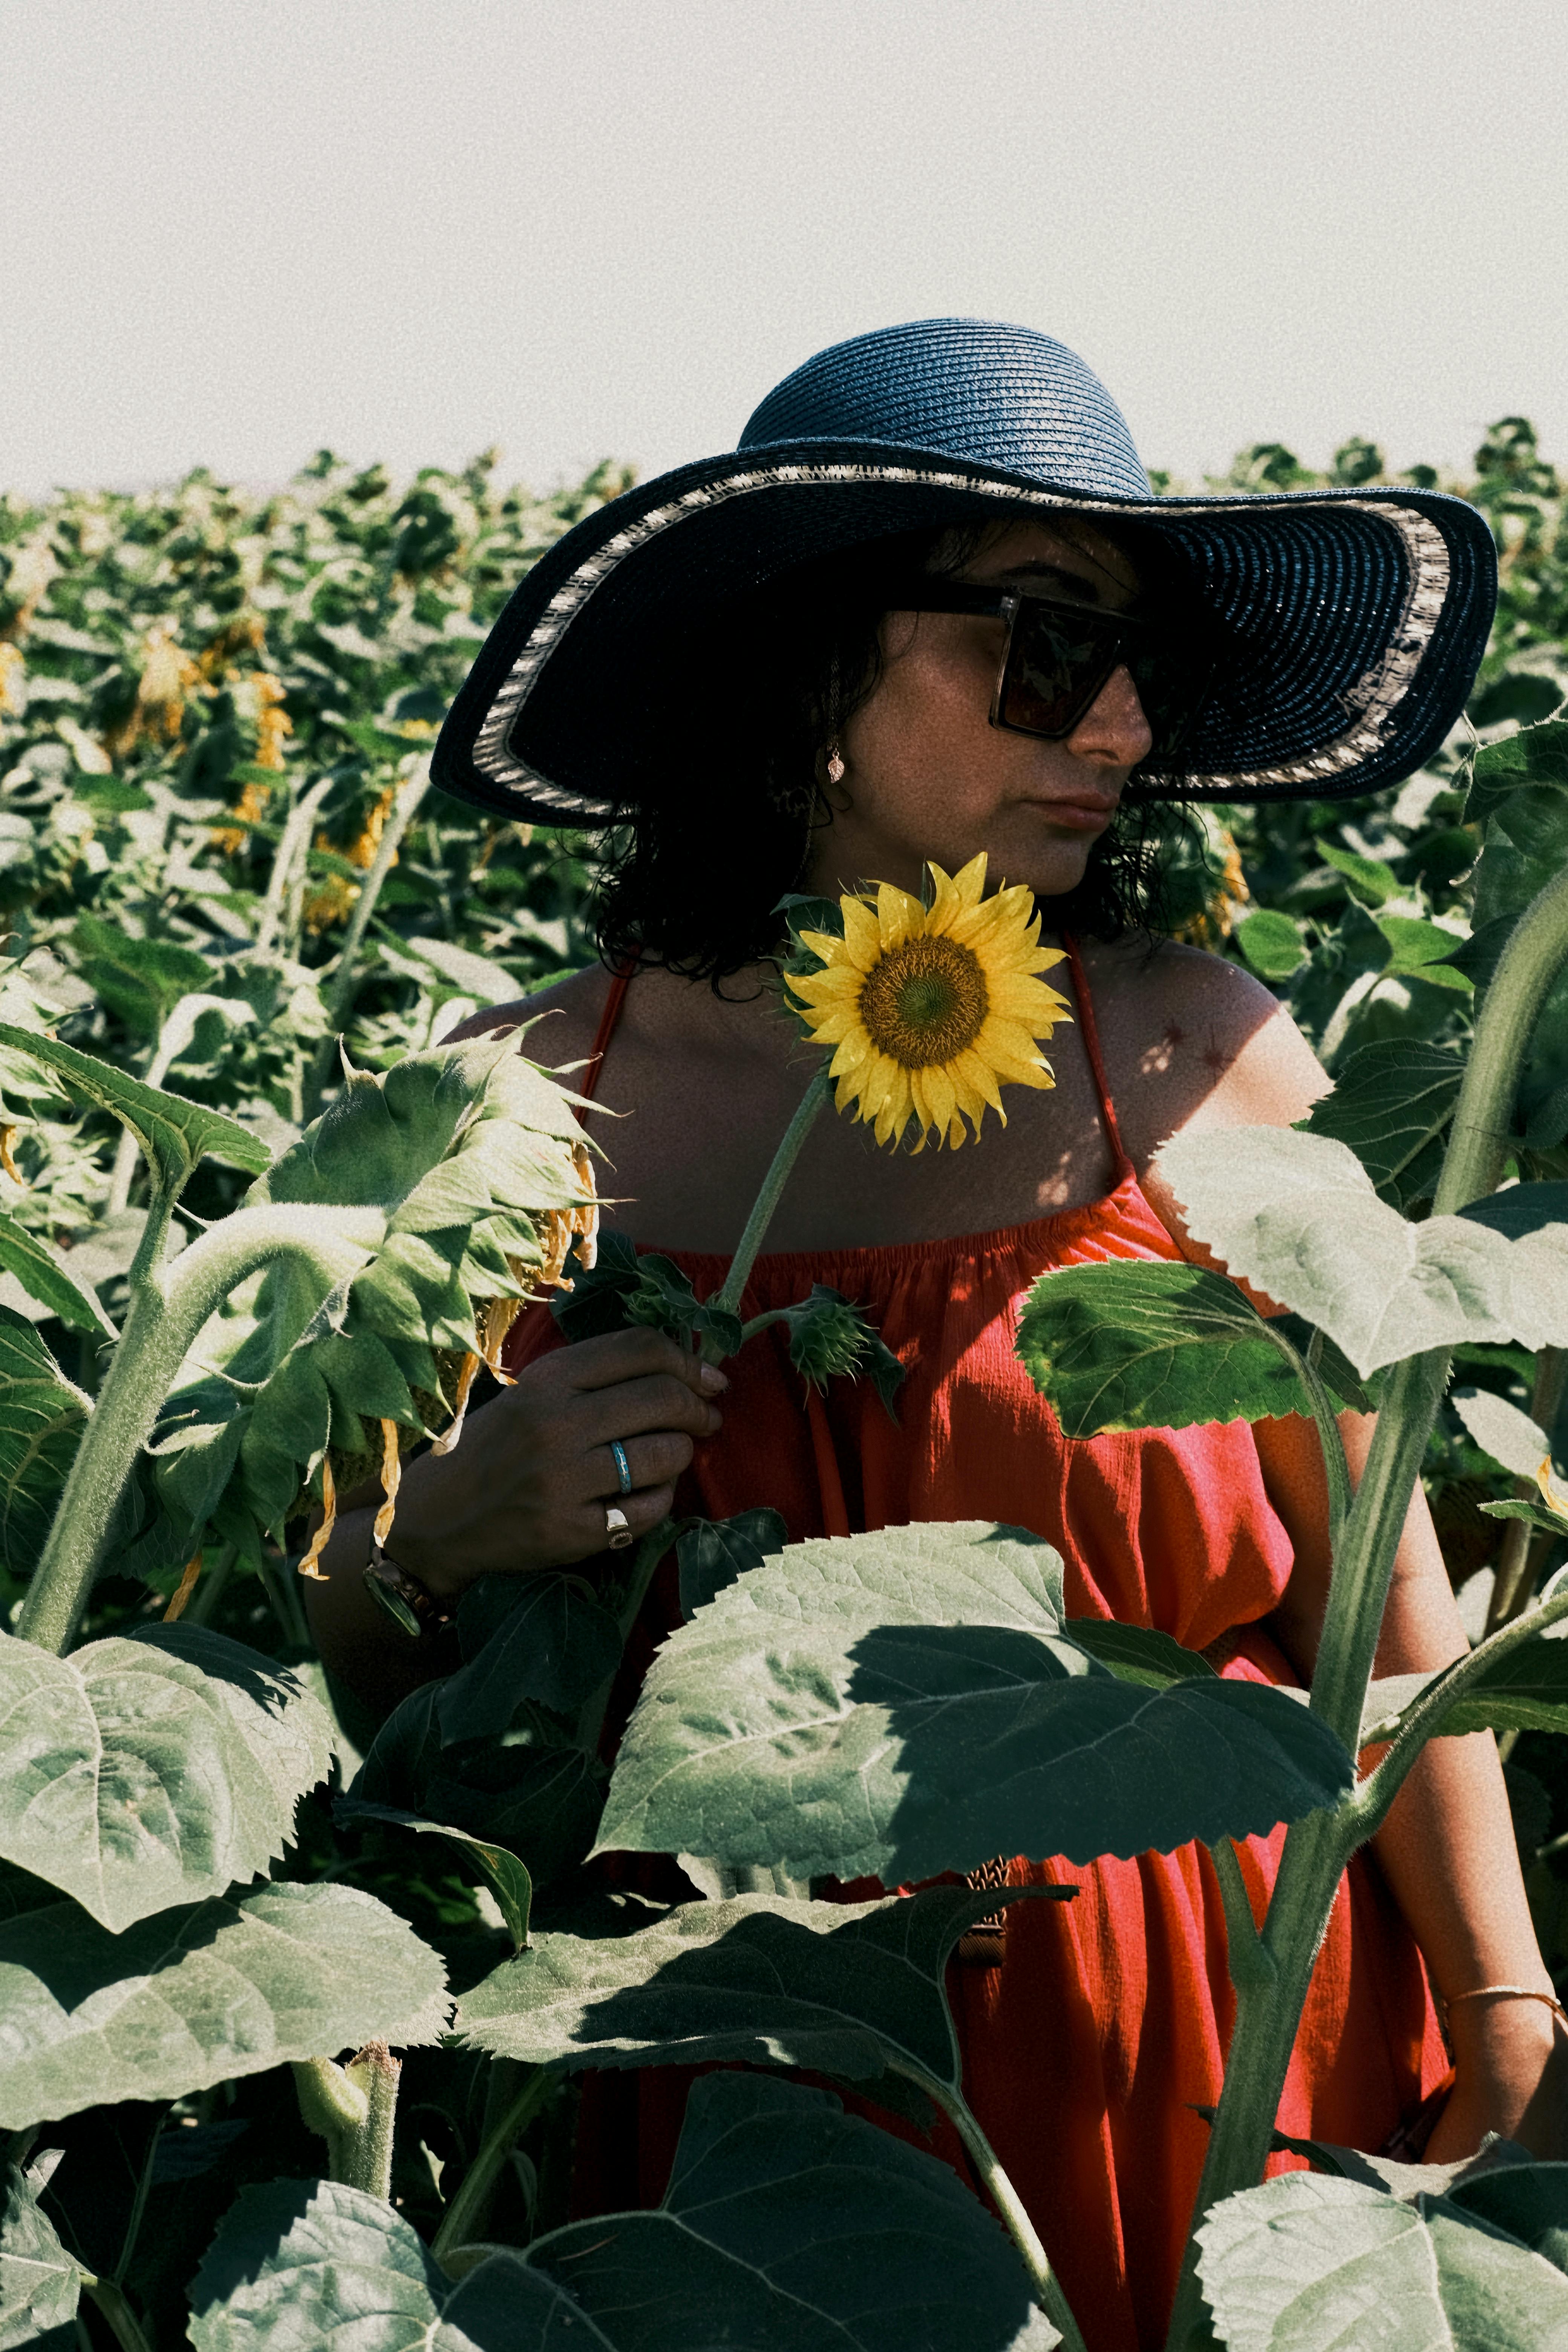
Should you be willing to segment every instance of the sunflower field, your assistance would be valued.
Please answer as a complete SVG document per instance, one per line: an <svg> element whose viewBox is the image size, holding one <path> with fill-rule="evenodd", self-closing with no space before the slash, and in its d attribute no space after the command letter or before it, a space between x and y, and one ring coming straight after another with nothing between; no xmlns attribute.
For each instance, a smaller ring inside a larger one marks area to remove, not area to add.
<svg viewBox="0 0 1568 2352"><path fill-rule="evenodd" d="M444 1043L468 1014L590 962L591 841L475 815L430 787L427 750L447 703L516 580L558 535L630 481L613 463L546 497L503 485L494 454L402 484L321 453L285 489L240 492L197 470L174 489L0 499L0 2345L470 2347L765 2345L1082 2347L1037 2241L963 2103L942 1967L995 1899L947 1883L902 1902L813 1904L821 1875L934 1878L1028 1842L1010 1816L835 1844L831 1786L803 1843L771 1844L765 1797L735 1763L729 1846L710 1857L655 1724L636 1718L613 1776L597 1751L607 1687L657 1558L675 1545L689 1621L665 1653L663 1699L695 1725L719 1674L749 1689L760 1643L812 1636L812 1672L836 1677L859 1619L814 1618L816 1566L768 1511L660 1529L614 1583L555 1574L464 1598L448 1675L374 1724L327 1685L299 1598L312 1506L416 1444L442 1439L518 1301L577 1237L578 1308L704 1328L613 1246L591 1267L588 1160L568 1095L521 1056ZM1444 1153L1478 1019L1519 922L1568 858L1568 490L1518 416L1494 425L1458 489L1489 515L1501 552L1500 612L1466 721L1429 768L1382 802L1163 817L1169 928L1247 966L1288 1003L1337 1085L1311 1124L1357 1154L1373 1214L1445 1223ZM1527 1615L1568 1553L1561 1490L1535 1485L1539 1433L1565 1458L1564 1349L1522 1323L1508 1343L1453 1330L1415 1452L1479 1665L1446 1697L1382 1689L1389 1788L1443 1718L1498 1727L1542 1948L1568 1985L1568 1691ZM1046 1546L972 1547L940 1528L912 1532L942 1630L994 1620L1071 1659L1062 1688L1183 1713L1163 1786L1050 1822L1044 1852L1117 1853L1252 1832L1209 1794L1217 1701L1183 1654L1094 1643L1063 1618ZM743 2061L697 2081L665 2204L606 2230L568 2213L576 2105L594 2068ZM1224 1301L1125 1290L1119 1318L1183 1316L1232 1385L1191 1418L1244 1415L1360 1400L1430 1356L1362 1360L1307 1297L1279 1361ZM1336 1730L1285 1701L1225 1737L1256 1740L1255 1801L1272 1824L1345 1816L1361 1699ZM1568 1003L1552 1003L1519 1071L1510 1169L1552 1214L1568 1174ZM1191 2344L1261 2344L1223 2217L1247 2211L1246 2164L1204 2241ZM573 1891L594 1841L681 1856L707 1899L671 1909ZM990 2205L936 2161L778 2067L957 2125ZM1030 1368L1069 1427L1100 1307L1060 1291L1072 1334L1035 1317ZM1261 491L1389 479L1373 445L1350 440L1323 477L1263 443L1212 486ZM883 1538L850 1538L836 1568L892 1643L900 1575ZM1474 2223L1560 2282L1563 2265L1490 2178ZM808 1327L843 1369L880 1370L838 1300ZM1497 1247L1546 1244L1516 1218Z"/></svg>

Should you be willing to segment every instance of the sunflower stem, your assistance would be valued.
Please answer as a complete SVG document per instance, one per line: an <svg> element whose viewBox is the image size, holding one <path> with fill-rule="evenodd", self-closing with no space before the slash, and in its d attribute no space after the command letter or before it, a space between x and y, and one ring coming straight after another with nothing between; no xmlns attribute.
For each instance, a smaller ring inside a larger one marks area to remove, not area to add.
<svg viewBox="0 0 1568 2352"><path fill-rule="evenodd" d="M775 1152L774 1157L754 1202L727 1276L719 1291L707 1302L710 1307L735 1314L785 1184L816 1119L828 1099L833 1084L826 1059L811 1080ZM711 1333L705 1337L702 1354L707 1360L718 1360Z"/></svg>

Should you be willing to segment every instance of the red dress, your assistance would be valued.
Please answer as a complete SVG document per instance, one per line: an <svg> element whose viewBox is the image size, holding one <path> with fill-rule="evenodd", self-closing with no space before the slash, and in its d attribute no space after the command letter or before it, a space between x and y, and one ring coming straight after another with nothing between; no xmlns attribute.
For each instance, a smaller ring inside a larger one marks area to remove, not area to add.
<svg viewBox="0 0 1568 2352"><path fill-rule="evenodd" d="M1214 1646L1226 1675L1283 1685L1298 1678L1260 1622L1281 1598L1293 1563L1290 1542L1267 1496L1251 1430L1245 1423L1068 1441L1012 1350L1016 1311L1037 1277L1064 1265L1179 1256L1124 1154L1103 1075L1081 963L1070 953L1079 1020L1118 1166L1114 1190L1089 1206L1014 1227L918 1244L759 1256L741 1308L746 1318L800 1300L820 1281L862 1305L907 1369L895 1424L868 1384L836 1380L826 1400L805 1392L776 1327L731 1361L722 1433L700 1448L679 1506L717 1519L763 1504L782 1512L793 1539L915 1522L984 1518L1028 1528L1063 1554L1068 1613L1156 1627L1195 1650ZM1216 2101L1234 2012L1221 1898L1207 1853L1191 1845L1131 1860L1014 1862L1010 1882L1075 1884L1075 1902L1014 1906L1000 1968L952 1965L949 1984L964 2057L964 2093L1033 2217L1092 2352L1159 2352L1207 2137L1196 2108ZM1340 1893L1309 1998L1278 2122L1283 2131L1376 2150L1447 2065L1419 1952L1373 1861L1359 1856ZM578 2186L586 2212L659 2201L689 2075L653 2071L586 2079ZM1259 1917L1278 1865L1283 1830L1239 1849ZM636 1670L679 1620L668 1574L650 1593ZM557 1339L547 1307L534 1307L514 1327L514 1370ZM729 1259L671 1249L700 1297L720 1286ZM619 1008L616 987L601 1031L601 1052ZM939 2150L965 2170L955 2134Z"/></svg>

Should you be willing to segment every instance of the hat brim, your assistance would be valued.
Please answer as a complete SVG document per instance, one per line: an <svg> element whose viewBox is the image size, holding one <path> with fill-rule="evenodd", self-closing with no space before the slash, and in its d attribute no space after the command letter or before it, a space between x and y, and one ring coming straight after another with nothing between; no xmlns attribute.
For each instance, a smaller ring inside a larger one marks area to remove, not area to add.
<svg viewBox="0 0 1568 2352"><path fill-rule="evenodd" d="M1244 497L1095 498L941 454L874 443L775 443L695 463L627 492L578 523L538 561L497 620L444 724L434 758L435 781L455 796L516 819L570 826L603 825L633 797L641 752L638 698L616 686L660 634L689 625L695 607L752 592L791 567L883 536L1029 509L1133 522L1161 534L1177 551L1223 649L1213 691L1184 745L1181 769L1135 774L1131 786L1142 797L1219 802L1350 798L1403 780L1434 753L1460 715L1487 642L1496 598L1496 554L1489 526L1477 509L1443 492L1386 488Z"/></svg>

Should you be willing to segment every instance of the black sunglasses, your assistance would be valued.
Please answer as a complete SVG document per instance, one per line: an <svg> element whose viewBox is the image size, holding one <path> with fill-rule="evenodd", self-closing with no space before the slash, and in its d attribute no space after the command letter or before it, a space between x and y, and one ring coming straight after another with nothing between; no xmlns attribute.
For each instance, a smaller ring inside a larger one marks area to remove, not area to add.
<svg viewBox="0 0 1568 2352"><path fill-rule="evenodd" d="M1029 590L973 587L958 582L921 579L897 592L894 609L977 614L1005 621L1006 633L989 717L992 725L1058 741L1071 734L1119 665L1127 666L1154 740L1148 761L1160 763L1170 760L1205 704L1215 660L1198 635L1163 618L1122 613Z"/></svg>

